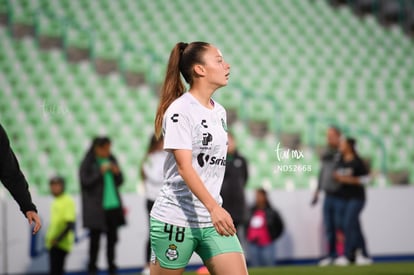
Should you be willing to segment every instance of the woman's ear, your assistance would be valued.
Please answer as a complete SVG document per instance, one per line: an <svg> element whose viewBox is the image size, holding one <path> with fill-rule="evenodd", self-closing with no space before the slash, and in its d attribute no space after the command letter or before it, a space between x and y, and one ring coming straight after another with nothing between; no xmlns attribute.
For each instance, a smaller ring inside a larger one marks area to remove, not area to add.
<svg viewBox="0 0 414 275"><path fill-rule="evenodd" d="M195 65L193 69L194 69L195 74L198 76L204 76L205 74L205 69L203 65L199 64L198 64L196 65Z"/></svg>

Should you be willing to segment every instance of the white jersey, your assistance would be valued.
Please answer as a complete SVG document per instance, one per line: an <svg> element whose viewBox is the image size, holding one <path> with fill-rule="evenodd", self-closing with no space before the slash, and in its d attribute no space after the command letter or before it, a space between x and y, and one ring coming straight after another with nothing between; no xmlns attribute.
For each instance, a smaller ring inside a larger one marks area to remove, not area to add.
<svg viewBox="0 0 414 275"><path fill-rule="evenodd" d="M168 153L164 166L164 184L151 212L152 217L161 221L179 226L197 228L213 226L209 212L201 202L189 189L178 172L176 161L170 149L187 149L192 151L192 164L203 183L218 204L222 204L220 193L225 170L227 147L227 137L226 114L225 109L213 100L214 109L209 109L200 104L188 91L172 103L166 111L163 120L164 148Z"/></svg>
<svg viewBox="0 0 414 275"><path fill-rule="evenodd" d="M149 154L145 160L143 166L143 170L146 177L144 181L146 198L149 200L154 201L158 196L159 192L163 185L163 168L167 153L161 150Z"/></svg>

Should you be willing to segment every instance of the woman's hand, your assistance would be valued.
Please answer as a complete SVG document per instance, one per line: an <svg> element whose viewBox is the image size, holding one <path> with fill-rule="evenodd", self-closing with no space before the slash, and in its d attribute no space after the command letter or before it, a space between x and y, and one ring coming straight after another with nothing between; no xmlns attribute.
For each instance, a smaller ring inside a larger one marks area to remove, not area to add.
<svg viewBox="0 0 414 275"><path fill-rule="evenodd" d="M334 172L333 176L334 180L338 182L343 183L343 175L342 177L339 173L335 172Z"/></svg>
<svg viewBox="0 0 414 275"><path fill-rule="evenodd" d="M233 221L230 215L225 209L218 205L212 209L210 213L213 225L218 233L223 236L232 236L236 233L236 229L234 225Z"/></svg>
<svg viewBox="0 0 414 275"><path fill-rule="evenodd" d="M109 163L105 163L101 165L100 168L101 173L103 174L110 169L111 169L111 167Z"/></svg>
<svg viewBox="0 0 414 275"><path fill-rule="evenodd" d="M113 174L117 174L116 175L120 173L120 170L117 164L113 163L111 163L110 166L110 168Z"/></svg>
<svg viewBox="0 0 414 275"><path fill-rule="evenodd" d="M231 236L235 234L236 230L234 226L233 221L229 213L219 205L206 188L204 184L195 170L192 166L192 150L177 149L172 151L175 157L178 169L178 171L189 188L192 193L201 201L209 212L211 217L212 222L216 230L220 235L225 236Z"/></svg>

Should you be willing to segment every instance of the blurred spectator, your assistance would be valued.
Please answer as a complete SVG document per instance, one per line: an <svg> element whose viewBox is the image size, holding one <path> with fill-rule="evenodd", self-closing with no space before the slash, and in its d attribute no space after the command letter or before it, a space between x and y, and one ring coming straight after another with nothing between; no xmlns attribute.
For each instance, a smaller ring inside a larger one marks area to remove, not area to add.
<svg viewBox="0 0 414 275"><path fill-rule="evenodd" d="M71 250L74 242L74 233L73 233L76 215L75 204L72 198L64 192L65 183L63 178L59 177L50 178L50 190L55 199L54 200L51 206L50 219L50 224L46 236L46 247L49 251L49 257L50 275L64 275L64 269L65 259L67 255Z"/></svg>
<svg viewBox="0 0 414 275"><path fill-rule="evenodd" d="M334 174L334 178L342 185L341 188L346 196L346 204L344 216L345 250L346 259L344 256L339 263L342 265L347 265L350 261L354 262L358 265L367 265L372 263L372 261L368 256L364 237L361 228L359 217L364 207L366 198L364 185L368 184L370 179L368 170L365 164L358 154L355 147L356 141L352 138L347 138L342 140L340 147L341 157Z"/></svg>
<svg viewBox="0 0 414 275"><path fill-rule="evenodd" d="M268 199L267 192L263 189L258 189L256 192L256 201L250 212L247 228L247 237L249 253L249 262L250 266L271 266L274 264L275 256L275 241L282 234L284 227L282 219L278 212L274 209L271 206Z"/></svg>
<svg viewBox="0 0 414 275"><path fill-rule="evenodd" d="M97 274L97 268L96 264L99 248L101 234L105 232L107 239L107 258L109 274L116 274L115 253L115 246L118 239L118 227L125 224L125 220L123 210L122 203L119 192L119 188L123 182L123 176L116 159L111 152L111 140L107 137L99 137L95 138L80 167L80 177L82 198L83 214L83 225L90 230L89 264L88 267L89 274Z"/></svg>
<svg viewBox="0 0 414 275"><path fill-rule="evenodd" d="M34 224L33 230L33 234L35 234L41 229L41 222L37 212L36 206L33 204L27 181L26 180L20 168L14 153L10 146L10 142L6 132L0 123L0 180L8 191L9 191L13 198L18 204L22 212L26 217L31 225Z"/></svg>
<svg viewBox="0 0 414 275"><path fill-rule="evenodd" d="M238 152L235 140L232 134L228 132L228 146L226 162L226 168L221 193L223 200L223 208L228 211L233 219L236 230L239 226L244 224L246 220L246 215L245 188L248 178L248 168L246 159Z"/></svg>
<svg viewBox="0 0 414 275"><path fill-rule="evenodd" d="M146 204L148 223L149 225L149 215L153 205L163 184L163 170L164 164L167 154L167 152L163 150L163 139L161 136L158 140L154 134L151 138L149 146L145 157L144 158L141 169L141 175L144 182L145 193L146 197ZM151 253L149 235L146 245L146 261L147 265L143 270L142 274L149 274L149 265Z"/></svg>
<svg viewBox="0 0 414 275"><path fill-rule="evenodd" d="M332 125L327 131L327 140L328 146L326 152L324 152L321 158L321 169L319 173L318 184L317 190L316 190L312 201L312 205L316 204L318 200L320 191L323 190L325 193L325 197L323 205L323 218L326 236L328 243L328 255L322 259L319 263L320 266L326 266L334 263L338 256L336 248L337 246L337 237L338 231L343 231L343 225L344 213L346 202L344 195L341 190L339 183L334 180L333 175L336 165L340 158L340 154L338 150L341 136L341 131Z"/></svg>

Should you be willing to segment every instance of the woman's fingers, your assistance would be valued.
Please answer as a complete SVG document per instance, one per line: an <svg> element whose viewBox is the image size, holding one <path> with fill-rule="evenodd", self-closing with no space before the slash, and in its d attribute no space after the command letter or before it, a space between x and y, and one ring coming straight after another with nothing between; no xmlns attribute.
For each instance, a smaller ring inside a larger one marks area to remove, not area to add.
<svg viewBox="0 0 414 275"><path fill-rule="evenodd" d="M230 218L230 222L228 219L225 225L224 226L224 230L225 234L223 235L227 236L231 236L235 234L236 232L236 230L233 223L231 219Z"/></svg>
<svg viewBox="0 0 414 275"><path fill-rule="evenodd" d="M216 226L216 231L220 234L218 235L225 236L231 236L235 234L233 233L231 233L231 229L226 229L226 227L222 226Z"/></svg>
<svg viewBox="0 0 414 275"><path fill-rule="evenodd" d="M219 213L215 212L215 217L213 217L213 222L216 230L220 235L225 236L231 236L235 234L236 234L236 229L233 223L231 216L224 209L220 209Z"/></svg>
<svg viewBox="0 0 414 275"><path fill-rule="evenodd" d="M230 225L230 231L231 235L235 235L237 233L237 229L235 227L233 221Z"/></svg>

